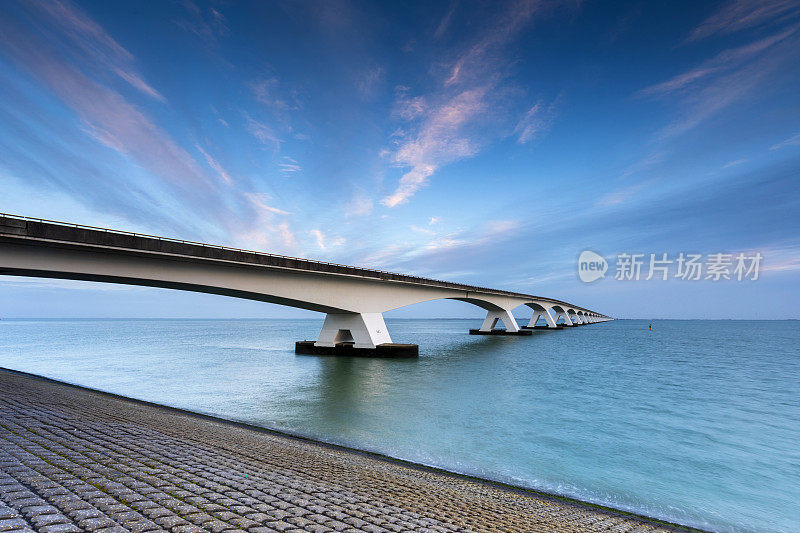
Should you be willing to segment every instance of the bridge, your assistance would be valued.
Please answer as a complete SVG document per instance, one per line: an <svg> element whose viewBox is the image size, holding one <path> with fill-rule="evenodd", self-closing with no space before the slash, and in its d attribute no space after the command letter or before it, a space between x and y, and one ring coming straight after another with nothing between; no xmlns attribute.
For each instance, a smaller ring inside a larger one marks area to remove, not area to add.
<svg viewBox="0 0 800 533"><path fill-rule="evenodd" d="M0 274L104 282L166 288L223 295L284 305L327 313L317 341L297 342L296 353L347 353L355 355L417 355L417 345L393 344L383 318L383 312L413 304L440 299L464 301L485 309L487 314L481 328L469 331L473 334L525 335L538 328L558 329L606 321L611 317L555 299L383 271L115 230L5 214L0 214ZM530 307L532 314L527 326L519 326L511 311L520 306Z"/></svg>

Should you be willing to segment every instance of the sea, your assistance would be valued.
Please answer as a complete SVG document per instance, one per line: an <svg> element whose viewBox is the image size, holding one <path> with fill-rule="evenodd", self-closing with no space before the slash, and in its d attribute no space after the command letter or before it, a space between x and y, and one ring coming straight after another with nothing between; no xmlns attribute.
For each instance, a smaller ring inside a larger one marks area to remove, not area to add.
<svg viewBox="0 0 800 533"><path fill-rule="evenodd" d="M386 319L394 342L420 344L419 359L382 359L294 355L294 341L316 339L323 321L315 319L201 320L5 320L0 321L0 366L123 395L379 453L440 468L605 505L711 531L730 532L800 532L800 321L668 320L651 321L619 320L560 330L537 330L529 337L467 335L469 329L479 327L481 319Z"/></svg>

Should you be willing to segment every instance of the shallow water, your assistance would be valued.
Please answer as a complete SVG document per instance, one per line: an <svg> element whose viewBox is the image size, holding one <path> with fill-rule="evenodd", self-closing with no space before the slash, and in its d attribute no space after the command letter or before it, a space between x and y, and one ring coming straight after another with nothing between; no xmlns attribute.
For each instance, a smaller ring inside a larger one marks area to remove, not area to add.
<svg viewBox="0 0 800 533"><path fill-rule="evenodd" d="M480 320L386 320L395 341L420 344L419 360L395 360L294 356L293 341L316 338L322 320L138 320L0 321L0 365L129 396L310 436L466 473L549 491L717 531L800 532L800 321L658 321L650 332L645 321L619 321L557 331L535 331L532 337L491 337L466 335Z"/></svg>

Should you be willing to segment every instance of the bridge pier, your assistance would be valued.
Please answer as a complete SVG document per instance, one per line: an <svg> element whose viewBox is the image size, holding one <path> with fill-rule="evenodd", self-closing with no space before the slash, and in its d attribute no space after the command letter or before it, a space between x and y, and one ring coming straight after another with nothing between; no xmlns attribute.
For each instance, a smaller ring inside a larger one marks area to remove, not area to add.
<svg viewBox="0 0 800 533"><path fill-rule="evenodd" d="M520 329L515 319L509 310L489 310L485 319L480 329L472 329L468 332L473 335L528 335L532 332L528 330ZM500 320L505 326L505 330L495 329L495 327Z"/></svg>
<svg viewBox="0 0 800 533"><path fill-rule="evenodd" d="M539 309L535 307L531 318L527 326L523 326L524 329L559 329L559 327L548 309L542 307ZM538 326L536 325L540 317L545 318L546 325Z"/></svg>
<svg viewBox="0 0 800 533"><path fill-rule="evenodd" d="M555 314L554 321L555 319L556 324L559 318L563 318L565 323L560 326L564 327L571 327L575 325L568 311L560 306L552 306L551 309Z"/></svg>
<svg viewBox="0 0 800 533"><path fill-rule="evenodd" d="M354 342L354 348L364 348L373 349L378 345L392 342L381 313L328 313L315 346L326 347L332 347L344 342Z"/></svg>
<svg viewBox="0 0 800 533"><path fill-rule="evenodd" d="M295 353L307 355L338 355L384 357L418 357L418 346L410 344L397 344L392 342L381 313L328 313L317 341L298 341L295 346Z"/></svg>

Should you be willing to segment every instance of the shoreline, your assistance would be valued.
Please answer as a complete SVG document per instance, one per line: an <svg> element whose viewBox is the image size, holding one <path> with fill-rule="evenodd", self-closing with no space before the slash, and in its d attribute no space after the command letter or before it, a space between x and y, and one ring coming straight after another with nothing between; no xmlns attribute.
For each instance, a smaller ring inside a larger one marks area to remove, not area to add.
<svg viewBox="0 0 800 533"><path fill-rule="evenodd" d="M422 475L439 476L445 481L469 483L478 485L488 490L499 491L512 495L543 500L587 511L593 511L599 514L633 520L668 531L707 532L698 528L670 522L640 514L580 500L575 498L452 471L437 467L408 461L377 452L336 444L289 432L272 429L192 411L128 397L96 389L24 372L0 367L0 378L11 376L44 384L49 384L65 390L70 390L146 409L151 417L169 414L207 423L248 432L254 435L263 435L305 445L313 451L333 451L351 456L411 470Z"/></svg>

